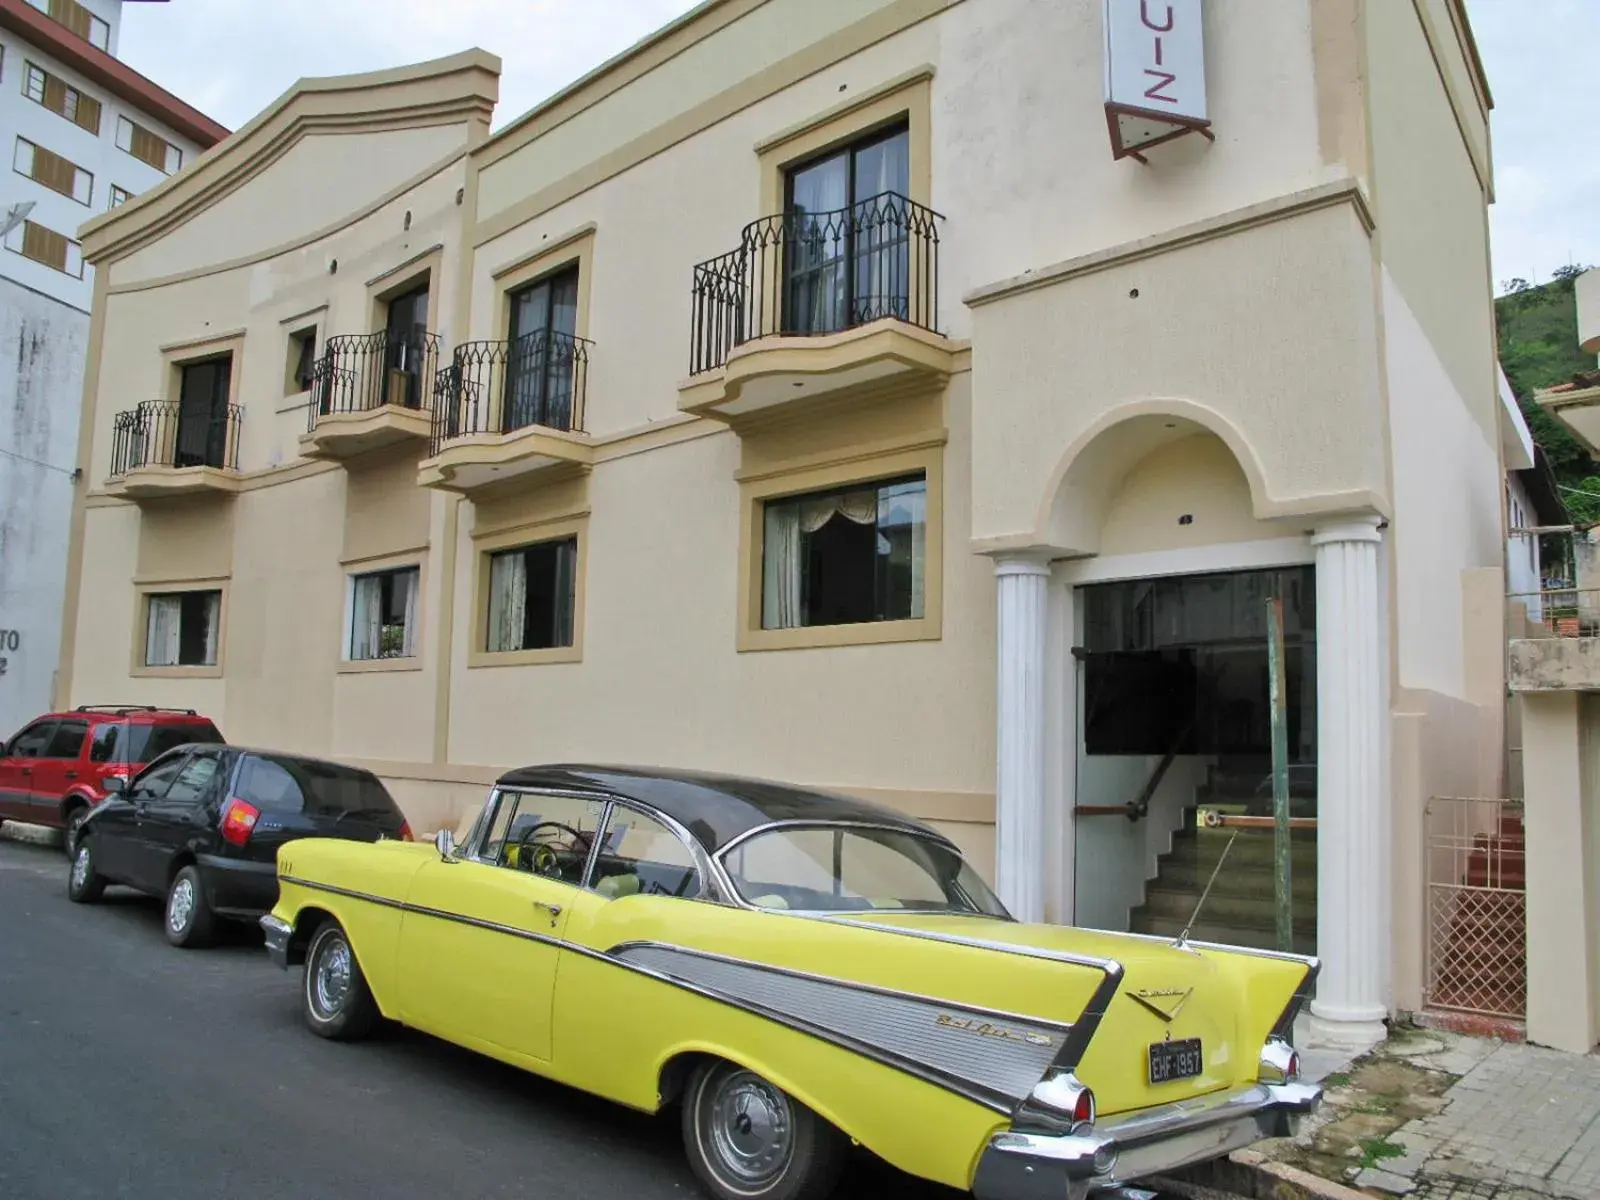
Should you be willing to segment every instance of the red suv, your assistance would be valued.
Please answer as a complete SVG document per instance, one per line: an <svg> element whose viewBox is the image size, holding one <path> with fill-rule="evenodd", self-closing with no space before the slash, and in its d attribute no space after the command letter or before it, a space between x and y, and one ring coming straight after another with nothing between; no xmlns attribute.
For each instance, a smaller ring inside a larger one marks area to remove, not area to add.
<svg viewBox="0 0 1600 1200"><path fill-rule="evenodd" d="M106 797L105 780L113 776L128 780L142 766L177 746L193 743L218 744L225 740L210 720L190 710L173 710L144 706L82 706L72 711L46 715L31 722L0 748L0 824L10 819L64 830L68 856L75 852L77 827L93 807Z"/></svg>

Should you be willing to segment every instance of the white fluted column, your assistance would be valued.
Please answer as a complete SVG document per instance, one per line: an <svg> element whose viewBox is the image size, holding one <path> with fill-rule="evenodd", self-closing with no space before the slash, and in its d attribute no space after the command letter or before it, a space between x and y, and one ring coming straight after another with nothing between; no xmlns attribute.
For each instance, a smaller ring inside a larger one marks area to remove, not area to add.
<svg viewBox="0 0 1600 1200"><path fill-rule="evenodd" d="M997 830L996 877L998 894L1014 917L1027 922L1043 921L1045 913L1045 729L1046 723L1045 690L1048 586L1050 570L1047 562L1035 557L1000 558L996 563L998 610L997 745Z"/></svg>
<svg viewBox="0 0 1600 1200"><path fill-rule="evenodd" d="M1383 752L1385 722L1382 654L1384 609L1379 594L1380 521L1376 516L1326 525L1315 530L1316 652L1318 719L1318 953L1323 965L1312 1010L1312 1038L1327 1045L1368 1046L1384 1038L1386 959L1391 915L1386 909L1390 810Z"/></svg>

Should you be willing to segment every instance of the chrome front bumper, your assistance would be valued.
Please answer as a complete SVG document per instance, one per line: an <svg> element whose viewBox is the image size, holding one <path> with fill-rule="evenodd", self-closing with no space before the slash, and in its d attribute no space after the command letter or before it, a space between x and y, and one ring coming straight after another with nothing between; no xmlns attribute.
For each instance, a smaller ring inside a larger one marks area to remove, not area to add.
<svg viewBox="0 0 1600 1200"><path fill-rule="evenodd" d="M1312 1083L1291 1083L1280 1085L1256 1084L1226 1092L1103 1119L1082 1133L1056 1136L1007 1130L994 1135L979 1161L972 1189L978 1200L1084 1200L1149 1177L1219 1157L1263 1139L1293 1135L1298 1118L1318 1106L1324 1089Z"/></svg>

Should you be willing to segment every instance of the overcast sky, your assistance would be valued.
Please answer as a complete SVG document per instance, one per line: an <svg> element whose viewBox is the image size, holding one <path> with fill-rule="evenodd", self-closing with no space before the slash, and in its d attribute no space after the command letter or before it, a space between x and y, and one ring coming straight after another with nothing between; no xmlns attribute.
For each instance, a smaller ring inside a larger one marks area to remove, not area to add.
<svg viewBox="0 0 1600 1200"><path fill-rule="evenodd" d="M125 4L121 57L230 128L237 128L303 75L332 75L420 61L479 44L504 59L497 127L688 9L695 0L172 0L164 4ZM1517 275L1539 283L1568 262L1600 265L1600 160L1594 151L1591 127L1597 106L1593 73L1600 62L1599 0L1467 0L1493 93L1497 202L1491 210L1496 286ZM1088 4L1092 0L1040 0Z"/></svg>

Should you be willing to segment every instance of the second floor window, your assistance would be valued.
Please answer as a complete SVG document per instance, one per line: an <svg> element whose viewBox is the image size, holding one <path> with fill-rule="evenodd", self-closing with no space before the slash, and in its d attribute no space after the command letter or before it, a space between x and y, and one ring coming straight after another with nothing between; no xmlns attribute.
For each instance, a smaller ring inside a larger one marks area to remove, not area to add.
<svg viewBox="0 0 1600 1200"><path fill-rule="evenodd" d="M181 368L174 465L179 468L200 466L223 468L226 459L232 355L225 355L185 364Z"/></svg>
<svg viewBox="0 0 1600 1200"><path fill-rule="evenodd" d="M99 102L29 61L25 68L22 86L24 93L28 98L79 126L92 134L99 135L101 116L101 106Z"/></svg>
<svg viewBox="0 0 1600 1200"><path fill-rule="evenodd" d="M573 646L577 538L539 543L490 555L487 651L495 653Z"/></svg>
<svg viewBox="0 0 1600 1200"><path fill-rule="evenodd" d="M510 294L510 321L503 432L536 425L565 430L572 428L575 339L580 271L573 265Z"/></svg>
<svg viewBox="0 0 1600 1200"><path fill-rule="evenodd" d="M55 191L87 206L91 200L94 176L69 160L18 136L14 153L14 170Z"/></svg>
<svg viewBox="0 0 1600 1200"><path fill-rule="evenodd" d="M350 661L361 661L415 657L418 627L417 610L420 575L419 568L409 567L357 576L351 580L351 625L348 652Z"/></svg>
<svg viewBox="0 0 1600 1200"><path fill-rule="evenodd" d="M783 304L784 332L803 334L833 333L887 317L906 318L908 308L909 246L906 200L910 186L909 132L902 126L868 137L789 171L784 225L786 286Z"/></svg>
<svg viewBox="0 0 1600 1200"><path fill-rule="evenodd" d="M393 297L387 302L386 321L384 403L409 408L420 408L425 381L423 367L428 345L429 284L425 282L421 286Z"/></svg>
<svg viewBox="0 0 1600 1200"><path fill-rule="evenodd" d="M851 487L768 501L764 506L762 569L762 627L776 629L920 619L925 615L926 525L927 481L920 477L865 483Z"/></svg>
<svg viewBox="0 0 1600 1200"><path fill-rule="evenodd" d="M119 116L116 141L118 148L169 176L182 167L182 151L161 136L124 116Z"/></svg>
<svg viewBox="0 0 1600 1200"><path fill-rule="evenodd" d="M217 662L221 599L221 590L198 590L148 595L146 665L152 667L195 666L215 666Z"/></svg>

